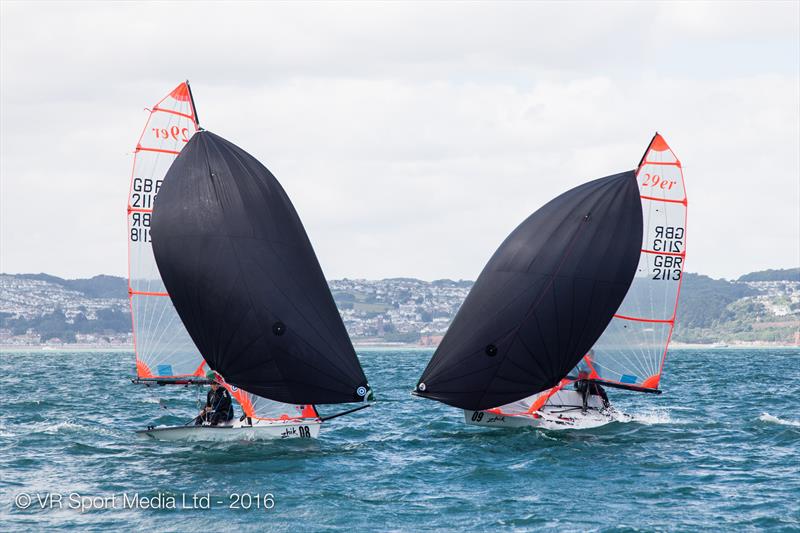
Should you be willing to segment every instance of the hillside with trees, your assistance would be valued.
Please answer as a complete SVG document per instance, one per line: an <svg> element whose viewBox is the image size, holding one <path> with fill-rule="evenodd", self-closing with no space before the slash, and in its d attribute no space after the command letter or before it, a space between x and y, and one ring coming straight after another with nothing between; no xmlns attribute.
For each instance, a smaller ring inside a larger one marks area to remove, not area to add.
<svg viewBox="0 0 800 533"><path fill-rule="evenodd" d="M127 280L120 277L101 275L86 279L69 280L46 274L0 275L0 344L23 344L52 342L83 343L107 342L130 343L131 321L127 296ZM800 268L752 272L732 281L685 272L673 341L689 343L728 343L765 342L787 344L800 343ZM471 281L442 279L429 282L411 278L394 278L381 280L341 279L328 282L349 334L355 340L378 342L398 342L435 344L445 332L472 285Z"/></svg>

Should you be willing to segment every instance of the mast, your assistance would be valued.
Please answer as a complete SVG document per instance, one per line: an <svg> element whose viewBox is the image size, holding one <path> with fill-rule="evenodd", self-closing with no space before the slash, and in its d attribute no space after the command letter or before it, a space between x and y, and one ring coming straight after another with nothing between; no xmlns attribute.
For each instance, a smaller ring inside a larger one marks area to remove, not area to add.
<svg viewBox="0 0 800 533"><path fill-rule="evenodd" d="M191 107L193 112L195 123L198 129L201 129L199 118L197 111L190 84L188 78L185 82L189 94Z"/></svg>

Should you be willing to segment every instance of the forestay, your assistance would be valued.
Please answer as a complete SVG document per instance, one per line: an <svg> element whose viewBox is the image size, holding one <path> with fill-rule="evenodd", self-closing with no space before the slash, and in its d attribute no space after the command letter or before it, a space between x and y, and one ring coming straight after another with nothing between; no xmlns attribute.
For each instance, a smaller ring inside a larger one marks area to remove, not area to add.
<svg viewBox="0 0 800 533"><path fill-rule="evenodd" d="M643 213L643 237L639 262L634 279L622 303L607 328L594 347L571 375L583 376L648 389L657 389L674 326L685 258L687 202L681 163L660 134L655 134L638 167L637 178Z"/></svg>
<svg viewBox="0 0 800 533"><path fill-rule="evenodd" d="M204 375L203 360L183 325L165 289L154 259L150 236L150 225L154 202L168 169L178 154L197 130L197 117L188 82L179 85L151 109L143 131L136 146L127 210L128 232L129 294L132 317L137 376L141 378L171 378Z"/></svg>

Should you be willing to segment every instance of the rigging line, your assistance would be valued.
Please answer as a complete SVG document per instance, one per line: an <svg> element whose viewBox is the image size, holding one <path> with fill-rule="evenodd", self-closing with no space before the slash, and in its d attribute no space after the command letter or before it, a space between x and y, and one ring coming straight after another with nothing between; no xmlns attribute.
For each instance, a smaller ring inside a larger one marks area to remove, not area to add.
<svg viewBox="0 0 800 533"><path fill-rule="evenodd" d="M643 371L642 376L647 377L653 374L651 371L652 347L658 347L659 350L661 345L663 345L663 338L655 333L655 328L652 328L652 331L641 333L645 334L639 337L649 338L649 344L641 344L637 347L628 348L639 366L635 367L637 371Z"/></svg>
<svg viewBox="0 0 800 533"><path fill-rule="evenodd" d="M142 296L137 298L140 317L139 323L141 336L141 345L142 349L147 351L148 361L152 363L156 354L153 353L154 317L154 303L150 298Z"/></svg>
<svg viewBox="0 0 800 533"><path fill-rule="evenodd" d="M658 362L658 367L657 376L662 374L668 350L669 345L674 331L674 324L670 329L660 362Z"/></svg>
<svg viewBox="0 0 800 533"><path fill-rule="evenodd" d="M323 417L319 417L319 420L323 422L329 420L342 416L347 415L366 408L371 407L371 404L364 404L366 405L359 406L336 414Z"/></svg>
<svg viewBox="0 0 800 533"><path fill-rule="evenodd" d="M152 312L151 318L154 318L156 312L160 307L160 311L153 327L150 340L157 346L159 345L173 319L171 311L172 311L172 304L171 299L161 299L152 301L153 305L151 306ZM167 322L162 326L162 321L164 318L165 314L169 317ZM165 360L163 352L160 359Z"/></svg>
<svg viewBox="0 0 800 533"><path fill-rule="evenodd" d="M622 351L616 352L627 358L627 363L623 363L623 366L627 365L626 369L634 369L637 373L641 372L648 376L653 374L649 371L650 351L645 352L645 346L636 349L629 346L628 352ZM626 338L646 336L651 338L648 346L661 345L661 342L656 343L656 337L655 328L650 328L654 331L642 331L636 334L632 328L623 334ZM631 290L628 294L633 298L627 298L619 308L625 307L626 303L630 305L632 300L637 300L639 296L634 296L637 292L637 287L641 287L641 282L635 279ZM651 288L647 287L643 287L649 297L649 302L652 316L654 314L653 301ZM651 322L648 320L637 320L632 317L626 317L623 315L615 315L615 318L622 320L630 319L636 322ZM622 321L618 323L622 326ZM625 325L623 329L628 329ZM624 332L620 329L620 333Z"/></svg>
<svg viewBox="0 0 800 533"><path fill-rule="evenodd" d="M165 299L156 299L150 300L148 297L148 306L151 311L150 319L155 322L152 326L150 338L149 340L157 346L160 344L163 337L170 325L173 318L170 316L169 321L162 326L161 323L165 314L170 315L169 311L171 306L171 300ZM155 314L160 309L157 320ZM162 352L162 359L164 359L163 354Z"/></svg>
<svg viewBox="0 0 800 533"><path fill-rule="evenodd" d="M640 366L638 362L634 362L631 358L633 354L618 350L616 351L605 354L607 358L611 358L613 361L608 361L604 365L603 353L596 354L592 361L595 367L603 368L612 372L617 373L621 376L623 373L608 365L613 364L615 361L624 372L631 372L646 377L650 376Z"/></svg>
<svg viewBox="0 0 800 533"><path fill-rule="evenodd" d="M614 351L609 350L605 357L614 361L624 370L629 371L642 376L649 376L647 358L649 351L645 352L644 346L637 349L629 347L628 348ZM631 336L636 337L632 333L624 336L628 341ZM601 361L604 354L601 351ZM606 368L610 367L602 365ZM613 357L611 354L615 354Z"/></svg>
<svg viewBox="0 0 800 533"><path fill-rule="evenodd" d="M170 347L169 351L161 351L161 359L168 362L171 361L177 367L190 369L194 369L198 366L197 362L197 351L186 332L186 338L190 341L183 340L180 342L174 342L185 332L180 321L175 327L175 319L178 318L175 312L166 311L169 318L161 329L162 333L158 340L159 344L162 336L168 332L172 335L172 342L167 343Z"/></svg>
<svg viewBox="0 0 800 533"><path fill-rule="evenodd" d="M645 375L648 365L646 361L646 354L644 351L644 347L638 348L638 352L630 346L630 340L633 336L634 340L637 336L631 329L626 332L617 327L618 334L629 343L628 351L618 349L617 351L608 350L607 358L614 358L609 354L613 353L620 357L624 357L626 361L619 361L626 370L632 370L639 374ZM600 357L602 358L603 354L601 350ZM617 325L622 325L619 321Z"/></svg>

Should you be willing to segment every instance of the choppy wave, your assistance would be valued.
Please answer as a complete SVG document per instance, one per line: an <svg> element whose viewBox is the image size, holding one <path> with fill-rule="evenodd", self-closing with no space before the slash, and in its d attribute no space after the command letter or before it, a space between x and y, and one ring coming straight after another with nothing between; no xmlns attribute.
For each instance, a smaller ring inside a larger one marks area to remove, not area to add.
<svg viewBox="0 0 800 533"><path fill-rule="evenodd" d="M630 417L630 421L646 425L673 424L678 422L670 416L670 411L666 409L648 409L643 411L626 413Z"/></svg>
<svg viewBox="0 0 800 533"><path fill-rule="evenodd" d="M36 425L30 429L29 433L40 433L53 434L62 432L79 431L85 429L82 425L68 419L59 422L47 424L41 423Z"/></svg>
<svg viewBox="0 0 800 533"><path fill-rule="evenodd" d="M800 530L795 504L800 498L800 465L796 459L799 418L790 410L775 409L797 401L796 384L785 376L785 369L797 363L800 350L683 350L669 355L660 396L608 390L611 402L622 413L618 420L600 427L553 431L482 428L464 425L462 412L436 402L412 398L408 392L430 359L430 351L359 351L359 356L379 399L371 409L325 423L319 440L252 443L162 443L137 437L133 430L152 425L183 423L197 412L198 390L176 386L147 390L119 377L129 375L133 353L82 353L80 357L43 357L35 353L0 358L0 376L36 375L38 379L25 381L24 396L5 404L0 423L1 502L14 502L14 490L78 490L88 495L166 492L185 494L274 493L277 504L267 515L215 508L211 512L59 513L33 515L16 509L0 511L13 530L22 530L40 519L52 528L156 530L179 523L181 530L202 530L212 519L228 529L291 531L308 528L365 530L379 523L386 529L490 530L505 526L523 529L615 530L623 526L633 530ZM593 508L612 508L614 513L586 513L588 501ZM778 384L769 395L763 395L763 382Z"/></svg>
<svg viewBox="0 0 800 533"><path fill-rule="evenodd" d="M768 413L764 412L759 416L759 420L765 422L788 426L795 427L800 427L800 420L788 420L779 418Z"/></svg>

